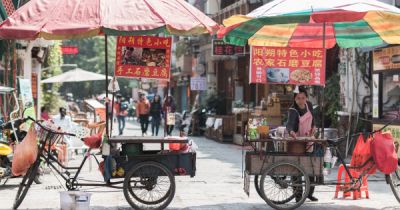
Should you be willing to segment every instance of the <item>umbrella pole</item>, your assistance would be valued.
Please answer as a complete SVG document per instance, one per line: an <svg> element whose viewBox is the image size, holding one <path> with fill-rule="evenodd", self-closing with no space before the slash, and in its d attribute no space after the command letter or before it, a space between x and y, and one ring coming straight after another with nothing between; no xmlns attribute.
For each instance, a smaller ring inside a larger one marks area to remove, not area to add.
<svg viewBox="0 0 400 210"><path fill-rule="evenodd" d="M321 112L322 116L321 117L321 123L322 129L321 134L321 138L324 139L324 125L325 127L324 118L324 113L325 109L324 108L325 104L324 97L324 92L325 86L322 86L321 91L322 89L321 98L322 103ZM325 41L326 37L326 24L327 23L323 22L323 42L322 44L325 55L326 55L326 51ZM326 67L326 56L325 57L324 61L325 65L325 69Z"/></svg>
<svg viewBox="0 0 400 210"><path fill-rule="evenodd" d="M108 108L109 104L108 97L108 42L107 35L105 35L105 54L105 71L106 79L105 83L106 97L106 133L107 137L110 137L109 126L109 112Z"/></svg>

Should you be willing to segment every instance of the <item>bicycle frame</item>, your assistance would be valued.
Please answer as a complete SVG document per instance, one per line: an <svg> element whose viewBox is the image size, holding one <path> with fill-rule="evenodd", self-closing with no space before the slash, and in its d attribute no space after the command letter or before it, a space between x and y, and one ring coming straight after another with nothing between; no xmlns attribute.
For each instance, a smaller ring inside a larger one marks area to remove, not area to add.
<svg viewBox="0 0 400 210"><path fill-rule="evenodd" d="M39 150L39 157L43 158L49 166L50 166L65 180L67 189L70 190L74 190L78 188L76 187L87 186L100 186L111 187L121 189L123 188L114 185L123 184L123 181L110 182L104 183L78 183L78 178L80 174L85 163L90 156L93 156L98 164L100 163L95 155L90 153L91 149L89 148L87 152L86 151L85 156L82 161L78 167L71 167L65 166L61 163L58 160L53 154L51 154L50 148L51 146L49 145L46 153L45 149L46 145L47 144L42 144ZM66 170L67 171L63 172L57 168L57 165ZM75 172L73 176L71 177L70 178L71 172L71 170ZM55 162L56 164L53 163Z"/></svg>
<svg viewBox="0 0 400 210"><path fill-rule="evenodd" d="M336 182L332 182L324 183L324 185L330 185L349 184L353 185L356 184L358 181L361 184L362 177L366 175L370 169L374 167L376 165L375 164L372 157L371 157L367 160L360 166L356 167L351 167L347 166L338 148L337 149L337 145L329 145L329 147L333 148L337 155L339 162L344 166L346 173L349 177L351 181L347 183L346 182L342 183ZM363 170L359 177L353 177L350 171L350 169L363 168L368 165L371 161L372 163L368 168L364 169ZM352 190L352 188L350 186L348 190Z"/></svg>

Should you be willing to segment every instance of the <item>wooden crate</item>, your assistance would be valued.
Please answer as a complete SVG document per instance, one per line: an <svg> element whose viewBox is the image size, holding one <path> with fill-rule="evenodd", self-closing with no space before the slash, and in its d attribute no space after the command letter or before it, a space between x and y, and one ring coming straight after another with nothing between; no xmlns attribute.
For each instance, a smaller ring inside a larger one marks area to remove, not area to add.
<svg viewBox="0 0 400 210"><path fill-rule="evenodd" d="M247 152L245 161L246 165L246 170L252 175L261 175L266 168L274 163L281 162L290 162L302 166L306 173L310 176L323 176L323 157L311 156L289 156L284 154L278 155L280 154L268 155L258 153L251 151L253 152ZM282 174L289 175L298 175L292 170L291 166L290 168L284 168L281 170Z"/></svg>

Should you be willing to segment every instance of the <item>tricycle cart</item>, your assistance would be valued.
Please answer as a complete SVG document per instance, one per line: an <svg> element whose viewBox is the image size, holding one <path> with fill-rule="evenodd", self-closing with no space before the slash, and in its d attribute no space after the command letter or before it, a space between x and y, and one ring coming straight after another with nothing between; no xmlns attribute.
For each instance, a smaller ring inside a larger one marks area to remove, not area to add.
<svg viewBox="0 0 400 210"><path fill-rule="evenodd" d="M358 167L350 167L346 165L338 149L338 145L346 140L346 138L330 139L320 139L304 138L295 140L291 138L269 138L259 139L247 140L254 149L251 151L246 151L245 160L244 190L249 196L250 180L250 176L254 174L254 182L256 191L265 201L268 205L275 209L287 210L297 208L303 204L309 193L311 186L324 185L336 185L341 187L344 192L358 190L362 187L363 179L367 178L371 169L376 167L374 159L372 157L367 160ZM325 181L323 172L324 166L324 153L327 147L334 151L338 158L339 163L342 164L350 181L340 183L338 182ZM390 186L397 200L400 202L400 162L396 171L390 174L386 174L386 181ZM349 170L359 170L359 174L356 175ZM371 133L371 135L384 129L389 123L379 130ZM312 152L306 152L311 146L311 142L313 148Z"/></svg>
<svg viewBox="0 0 400 210"><path fill-rule="evenodd" d="M24 177L19 187L13 209L17 209L25 197L34 179L34 175L31 171L36 171L40 164L41 160L43 160L64 179L67 190L76 190L80 187L89 186L101 186L122 189L125 197L129 204L135 209L163 209L169 205L173 198L175 193L175 176L183 176L187 175L193 177L196 170L196 152L173 152L165 150L148 151L144 151L135 155L131 153L118 152L108 156L105 160L104 167L116 167L116 173L112 173L112 170L105 169L103 174L105 178L104 184L94 180L81 183L79 177L81 171L87 159L92 156L99 162L94 154L91 153L93 147L88 150L79 167L67 167L60 163L56 156L48 149L53 145L59 143L65 135L75 135L71 134L57 132L40 122L34 121L37 126L39 134L39 145L38 156ZM188 142L187 138L182 138L176 139L170 138L138 137L117 137L109 139L110 144L122 144L123 149L125 147L141 148L144 143L149 144L156 144L175 143L182 144Z"/></svg>

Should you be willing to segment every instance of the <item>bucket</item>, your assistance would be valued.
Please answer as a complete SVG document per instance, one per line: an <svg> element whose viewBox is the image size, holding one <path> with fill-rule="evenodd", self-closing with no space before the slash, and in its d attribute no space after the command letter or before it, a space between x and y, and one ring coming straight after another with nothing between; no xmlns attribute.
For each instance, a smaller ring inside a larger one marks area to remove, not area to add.
<svg viewBox="0 0 400 210"><path fill-rule="evenodd" d="M61 210L89 210L91 194L86 192L76 191L62 191L64 192L60 192L60 204Z"/></svg>

